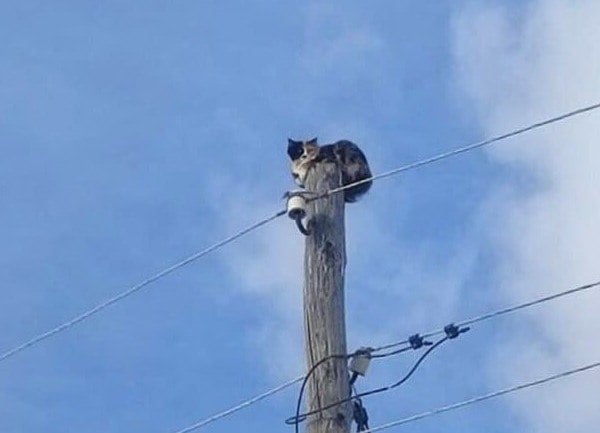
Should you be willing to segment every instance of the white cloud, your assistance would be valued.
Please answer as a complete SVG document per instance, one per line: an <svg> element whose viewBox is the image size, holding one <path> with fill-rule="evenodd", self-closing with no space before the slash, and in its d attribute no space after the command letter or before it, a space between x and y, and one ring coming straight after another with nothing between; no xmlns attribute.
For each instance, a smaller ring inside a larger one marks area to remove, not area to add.
<svg viewBox="0 0 600 433"><path fill-rule="evenodd" d="M492 241L499 251L500 260L498 271L499 286L509 300L521 300L598 279L600 250L600 113L594 112L499 145L489 152L492 158L519 173L519 182L506 181L491 198L482 211ZM600 96L600 52L595 48L600 37L600 2L541 0L532 2L518 11L490 4L465 9L456 18L453 29L457 77L461 87L471 102L486 134L497 133L597 101ZM600 347L592 343L598 338L600 327L600 295L592 292L549 304L527 316L530 329L517 340L491 355L492 379L495 385L533 378L600 359ZM527 431L587 432L596 429L600 419L600 373L591 372L580 378L566 379L541 391L524 393L510 399L512 408L528 423Z"/></svg>
<svg viewBox="0 0 600 433"><path fill-rule="evenodd" d="M238 282L234 289L263 303L264 310L259 323L253 324L244 329L246 337L253 347L269 347L264 361L265 366L275 380L286 380L299 374L303 367L302 334L302 238L292 221L283 216L243 238L223 254L223 261L233 279ZM208 181L206 193L213 198L210 202L216 203L215 209L219 214L220 231L230 234L273 214L284 206L284 201L268 201L248 185L241 186L225 173Z"/></svg>

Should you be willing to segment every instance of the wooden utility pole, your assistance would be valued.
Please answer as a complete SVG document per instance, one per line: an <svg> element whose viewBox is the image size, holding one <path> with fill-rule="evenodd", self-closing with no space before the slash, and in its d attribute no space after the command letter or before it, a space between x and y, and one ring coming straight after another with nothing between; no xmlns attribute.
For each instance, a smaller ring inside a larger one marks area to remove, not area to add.
<svg viewBox="0 0 600 433"><path fill-rule="evenodd" d="M347 353L346 343L344 289L344 273L346 261L344 217L344 195L341 193L310 202L308 208L308 220L310 235L306 237L304 269L304 311L305 345L308 368L327 356ZM350 396L347 360L336 358L328 361L317 368L308 383L307 411L312 411ZM349 433L351 420L350 404L346 403L307 418L307 433ZM309 171L306 183L307 190L321 193L341 185L341 175L339 165L324 161L318 163Z"/></svg>

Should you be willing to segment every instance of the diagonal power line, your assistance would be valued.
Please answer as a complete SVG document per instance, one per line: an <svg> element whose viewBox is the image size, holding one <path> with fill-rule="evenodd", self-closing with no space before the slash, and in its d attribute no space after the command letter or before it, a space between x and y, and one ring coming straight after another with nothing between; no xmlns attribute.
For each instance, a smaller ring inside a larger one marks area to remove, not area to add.
<svg viewBox="0 0 600 433"><path fill-rule="evenodd" d="M592 105L587 106L514 130L510 132L452 150L390 170L366 179L334 189L313 198L313 200L337 193L361 184L393 176L417 168L498 142L562 120L600 108L600 102ZM286 388L303 380L304 376L291 380L271 390L250 399L240 404L209 417L176 432L177 433L187 433L200 428L208 424L230 415ZM599 281L540 299L482 315L459 323L460 326L485 320L525 308L600 285ZM408 339L400 342L390 344L376 348L377 351L409 343ZM424 338L437 335L444 330L436 330L423 335Z"/></svg>
<svg viewBox="0 0 600 433"><path fill-rule="evenodd" d="M573 375L600 367L600 362L596 362L591 364L533 381L500 390L452 404L418 414L382 425L363 431L363 433L371 433L406 424L422 419L437 415L471 405L480 402L498 397L504 395L516 392L528 388L540 385Z"/></svg>
<svg viewBox="0 0 600 433"><path fill-rule="evenodd" d="M559 292L530 301L497 310L455 323L459 328L467 325L498 317L508 313L517 311L557 299L580 292L586 291L600 286L600 281L591 283ZM203 419L194 424L177 431L176 433L188 433L194 430L199 429L213 422L231 415L264 399L296 383L302 382L305 378L304 374L303 376L290 380L272 389L249 399L242 403ZM379 351L402 345L409 345L409 340L402 341L374 348L373 352ZM435 336L445 332L442 328L422 335L423 338ZM352 355L344 355L348 357Z"/></svg>
<svg viewBox="0 0 600 433"><path fill-rule="evenodd" d="M554 117L523 127L501 135L496 136L458 148L390 170L371 177L330 190L323 194L316 197L314 199L338 193L362 184L392 176L411 170L445 159L483 147L533 130L600 108L600 103L597 103L558 115Z"/></svg>
<svg viewBox="0 0 600 433"><path fill-rule="evenodd" d="M213 252L234 241L248 233L268 223L285 214L285 209L271 216L251 225L240 231L198 252L193 254L124 291L79 315L74 318L47 331L38 335L18 346L5 352L0 355L0 362L49 338L56 334L66 330L96 314L115 303L139 291L150 284L183 267Z"/></svg>
<svg viewBox="0 0 600 433"><path fill-rule="evenodd" d="M220 419L228 416L242 409L252 405L287 388L303 380L305 376L300 376L282 384L272 389L250 398L243 402L226 410L215 414L196 423L175 432L176 433L188 433Z"/></svg>
<svg viewBox="0 0 600 433"><path fill-rule="evenodd" d="M534 306L540 304L570 295L580 292L586 291L600 286L600 281L590 283L569 289L519 304L489 312L456 323L457 326L462 327L477 323ZM392 348L398 346L409 344L409 339L400 341L375 348L374 351L378 351ZM445 330L441 328L423 334L422 337L427 338L444 334Z"/></svg>
<svg viewBox="0 0 600 433"><path fill-rule="evenodd" d="M198 259L211 253L283 215L287 212L283 210L247 227L239 232L200 251L165 269L94 307L70 320L34 337L18 346L0 354L0 362L5 360L87 319L108 307L139 291L150 284ZM364 183L388 177L445 159L509 138L565 119L600 108L600 102L586 107L583 107L531 125L514 130L510 132L452 150L421 160L396 168L364 180L333 189L311 199L313 200L337 193Z"/></svg>

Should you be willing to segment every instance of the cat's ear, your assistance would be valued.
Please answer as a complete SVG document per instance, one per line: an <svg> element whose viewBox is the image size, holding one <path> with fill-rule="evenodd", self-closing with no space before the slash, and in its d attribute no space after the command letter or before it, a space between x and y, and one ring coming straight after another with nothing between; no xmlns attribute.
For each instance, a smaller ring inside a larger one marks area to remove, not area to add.
<svg viewBox="0 0 600 433"><path fill-rule="evenodd" d="M317 143L317 137L315 137L311 139L306 141L304 144L304 148L305 148L307 152L315 152L318 148L319 147Z"/></svg>
<svg viewBox="0 0 600 433"><path fill-rule="evenodd" d="M317 137L314 138L305 142L303 147L305 152L306 157L313 158L317 156L319 152L319 147L317 143Z"/></svg>
<svg viewBox="0 0 600 433"><path fill-rule="evenodd" d="M289 138L288 139L288 145L287 152L292 161L294 161L299 158L302 155L303 151L303 143L300 141L296 141Z"/></svg>

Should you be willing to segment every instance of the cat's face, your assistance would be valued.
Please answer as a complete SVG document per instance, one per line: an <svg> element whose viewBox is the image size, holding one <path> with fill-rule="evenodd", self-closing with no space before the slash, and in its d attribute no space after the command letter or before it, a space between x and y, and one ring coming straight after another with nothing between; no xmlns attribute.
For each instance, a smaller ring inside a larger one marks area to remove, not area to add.
<svg viewBox="0 0 600 433"><path fill-rule="evenodd" d="M305 160L310 160L318 154L318 150L317 137L307 141L299 141L288 139L288 147L287 151L289 156L292 161Z"/></svg>
<svg viewBox="0 0 600 433"><path fill-rule="evenodd" d="M319 147L317 143L317 137L307 141L296 141L288 138L288 154L291 160L291 172L294 179L298 185L304 187L304 182L306 178L308 171L313 164L313 161L318 157L319 151Z"/></svg>

